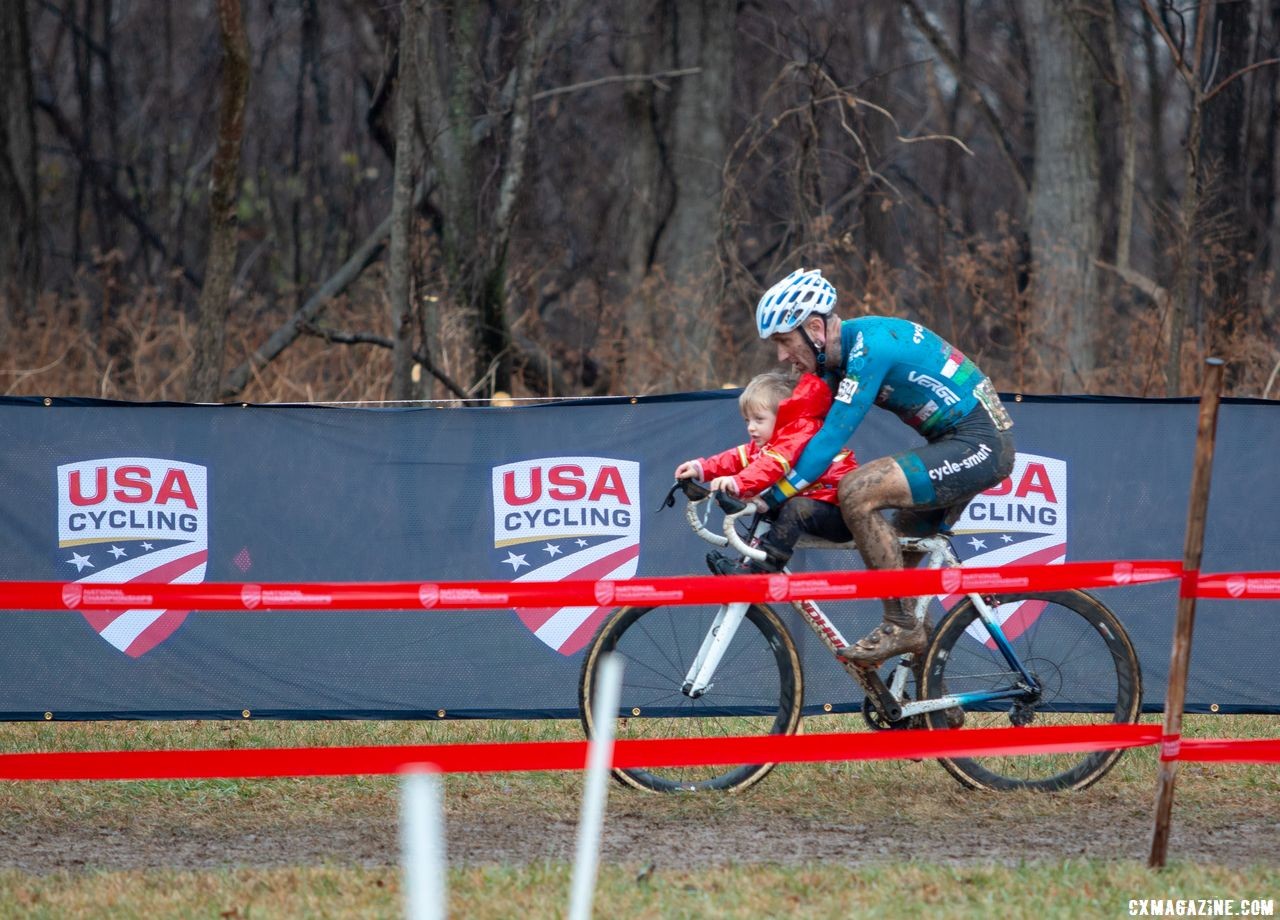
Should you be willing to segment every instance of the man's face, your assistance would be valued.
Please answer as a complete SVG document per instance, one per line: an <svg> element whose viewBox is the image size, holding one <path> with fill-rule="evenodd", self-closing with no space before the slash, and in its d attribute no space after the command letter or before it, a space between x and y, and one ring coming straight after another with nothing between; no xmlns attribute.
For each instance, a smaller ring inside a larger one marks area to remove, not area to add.
<svg viewBox="0 0 1280 920"><path fill-rule="evenodd" d="M776 346L778 362L788 364L801 373L814 373L817 367L816 357L806 338L814 342L821 348L825 343L825 330L820 322L811 321L806 322L802 327L783 333L778 333L770 337L770 341Z"/></svg>

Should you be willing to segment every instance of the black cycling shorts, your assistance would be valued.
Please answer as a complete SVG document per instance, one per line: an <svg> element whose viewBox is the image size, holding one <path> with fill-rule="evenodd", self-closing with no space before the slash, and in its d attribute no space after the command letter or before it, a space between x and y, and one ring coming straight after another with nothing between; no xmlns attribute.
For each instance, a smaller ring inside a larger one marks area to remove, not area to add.
<svg viewBox="0 0 1280 920"><path fill-rule="evenodd" d="M913 505L895 514L895 524L902 533L910 535L934 533L958 520L966 505L975 495L998 484L1011 473L1016 455L1010 430L998 430L987 410L980 404L951 430L921 447L894 455L894 459L905 474L911 491Z"/></svg>

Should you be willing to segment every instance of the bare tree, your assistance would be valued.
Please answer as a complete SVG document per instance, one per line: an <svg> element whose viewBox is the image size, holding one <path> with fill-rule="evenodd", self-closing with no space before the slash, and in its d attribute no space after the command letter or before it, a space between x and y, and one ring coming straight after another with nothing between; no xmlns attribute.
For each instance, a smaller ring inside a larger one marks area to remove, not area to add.
<svg viewBox="0 0 1280 920"><path fill-rule="evenodd" d="M423 41L426 51L420 71L426 147L439 178L444 247L454 296L476 311L475 353L478 373L486 392L512 389L512 337L506 306L507 257L517 199L522 187L529 134L535 64L540 58L537 25L541 22L542 3L524 3L515 33L516 57L508 76L507 111L486 112L482 104L484 84L482 68L487 46L483 17L486 5L474 0L461 0L454 4L433 4L433 16ZM506 121L505 143L492 167L499 178L493 183L487 169L483 135L476 130L478 119L485 115Z"/></svg>
<svg viewBox="0 0 1280 920"><path fill-rule="evenodd" d="M1265 75L1265 81L1251 96L1248 117L1246 150L1250 173L1248 199L1251 204L1252 234L1258 246L1255 270L1264 276L1272 272L1275 252L1273 227L1275 222L1277 189L1277 148L1280 143L1280 68L1271 67ZM1280 1L1271 0L1263 11L1257 32L1259 55L1275 56L1280 49ZM1280 318L1280 313L1272 306L1272 322Z"/></svg>
<svg viewBox="0 0 1280 920"><path fill-rule="evenodd" d="M1094 338L1101 314L1095 261L1101 236L1098 215L1098 153L1091 60L1074 17L1079 14L1068 0L1030 0L1024 7L1028 35L1032 44L1033 96L1035 111L1035 164L1030 203L1031 240L1035 269L1034 296L1037 309L1044 318L1049 346L1065 346L1065 357L1076 373L1074 384L1082 385L1095 364Z"/></svg>
<svg viewBox="0 0 1280 920"><path fill-rule="evenodd" d="M397 400L410 399L412 386L411 372L415 326L411 290L411 234L413 219L412 203L416 154L415 149L414 114L418 89L418 33L423 14L423 0L403 0L395 118L395 152L390 242L388 256L388 293L393 345L391 397Z"/></svg>
<svg viewBox="0 0 1280 920"><path fill-rule="evenodd" d="M1241 253L1257 250L1248 189L1248 167L1245 148L1246 80L1238 79L1225 84L1212 104L1206 107L1201 138L1201 159L1210 178L1205 208L1212 248L1218 252L1211 266L1214 293L1208 298L1209 316L1217 320L1224 338L1229 338L1244 317L1252 268L1240 262ZM1214 69L1232 75L1247 67L1251 58L1251 34L1252 0L1215 4L1210 30L1215 37ZM1229 363L1226 374L1235 375L1240 369Z"/></svg>
<svg viewBox="0 0 1280 920"><path fill-rule="evenodd" d="M1110 74L1108 78L1114 85L1117 93L1120 125L1120 156L1115 235L1115 262L1121 268L1126 270L1130 266L1132 238L1134 226L1134 202L1136 186L1137 152L1137 126L1133 98L1132 84L1125 66L1125 49L1120 32L1120 0L1115 0L1103 11Z"/></svg>
<svg viewBox="0 0 1280 920"><path fill-rule="evenodd" d="M2 319L11 320L33 304L39 284L39 251L38 188L36 178L36 138L34 120L34 101L30 60L30 36L25 1L9 4L9 11L0 18L0 201L4 201L7 212L0 221L0 299L7 303Z"/></svg>
<svg viewBox="0 0 1280 920"><path fill-rule="evenodd" d="M857 59L866 61L877 76L869 85L861 88L860 93L884 110L894 105L893 77L889 73L901 58L903 39L899 11L894 7L886 6L877 17L868 12L862 29L857 30L860 43ZM870 193L860 197L860 220L868 258L874 255L887 265L893 260L891 236L893 225L891 192L878 183L868 189ZM858 117L857 132L866 148L866 158L878 173L891 158L889 152L895 140L894 124L878 112L870 112L869 106L854 110ZM864 168L855 173L856 179L865 179ZM955 154L948 150L944 155L949 158Z"/></svg>
<svg viewBox="0 0 1280 920"><path fill-rule="evenodd" d="M658 256L672 284L691 300L683 314L690 320L683 330L671 339L676 364L683 372L704 367L703 379L686 380L696 386L714 382L709 346L714 335L720 279L716 245L720 235L722 171L729 144L728 133L731 107L736 0L693 0L671 5L675 29L676 67L701 67L701 73L677 86L671 133L671 165L675 188L674 207L658 241Z"/></svg>
<svg viewBox="0 0 1280 920"><path fill-rule="evenodd" d="M1275 361L1274 337L1280 71L1259 66L1279 54L1280 0L861 0L856 4L673 0L410 0L422 14L414 94L396 92L405 0L239 2L252 52L236 182L203 218L225 104L226 50L205 5L143 0L12 0L0 25L1 192L10 212L0 231L0 275L82 325L102 324L93 389L146 398L151 358L131 353L134 329L180 330L176 318L202 294L229 346L220 395L337 394L366 383L333 371L345 345L388 350L381 387L402 396L409 353L451 393L646 392L741 378L765 358L739 314L777 271L803 263L829 268L846 298L933 323L978 351L985 366L1033 388L1164 390L1191 325L1201 337L1224 329L1242 349L1237 391L1260 392ZM413 154L396 153L396 101L415 99ZM1126 292L1090 279L1090 255L1154 309L1129 310ZM163 397L186 387L190 365L158 374ZM24 83L35 87L35 130L12 121L24 110ZM14 281L38 240L40 281ZM1145 381L1128 361L1088 368L1138 348ZM1096 145L1100 159L1096 193L1087 158ZM1093 242L1087 203L1092 195L1101 237ZM230 264L231 314L219 272ZM361 272L387 258L376 284ZM303 356L289 344L315 335ZM219 357L202 339L202 361ZM406 181L418 203L406 210Z"/></svg>
<svg viewBox="0 0 1280 920"><path fill-rule="evenodd" d="M999 151L1019 189L1025 192L1029 189L1030 181L1022 162L1017 153L1014 140L971 74L964 60L952 48L946 37L929 19L920 5L919 0L899 0L914 24L947 65L958 84L966 93L995 140Z"/></svg>
<svg viewBox="0 0 1280 920"><path fill-rule="evenodd" d="M222 95L216 152L213 159L210 198L211 236L204 282L198 302L199 322L194 348L194 363L187 391L188 401L212 401L219 395L225 345L227 317L238 243L237 228L238 178L241 142L244 130L244 114L250 74L249 50L239 0L217 0L216 7L223 54Z"/></svg>
<svg viewBox="0 0 1280 920"><path fill-rule="evenodd" d="M1166 155L1166 122L1168 115L1169 89L1176 86L1170 79L1172 75L1163 63L1162 45L1153 20L1144 14L1142 18L1142 41L1146 88L1145 122L1147 143L1152 154L1147 161L1150 189L1148 196L1153 212L1152 223L1164 219L1166 209L1175 204L1175 194L1169 172L1170 164ZM1155 246L1151 255L1155 278L1167 278L1167 268L1171 254L1161 233L1161 241Z"/></svg>
<svg viewBox="0 0 1280 920"><path fill-rule="evenodd" d="M1185 138L1182 194L1174 225L1175 247L1174 276L1169 303L1169 339L1166 366L1166 382L1168 395L1178 395L1181 389L1181 353L1190 301L1195 291L1195 271L1198 264L1196 232L1204 198L1202 151L1202 136L1206 107L1247 72L1263 66L1279 63L1276 58L1255 62L1230 72L1216 84L1211 84L1217 73L1215 56L1206 57L1212 4L1210 0L1199 0L1196 10L1193 36L1188 48L1184 34L1177 38L1166 28L1163 18L1151 4L1151 0L1140 0L1149 21L1160 35L1173 58L1175 70L1188 90L1188 118Z"/></svg>
<svg viewBox="0 0 1280 920"><path fill-rule="evenodd" d="M624 256L622 289L617 293L627 304L621 335L625 342L649 337L653 331L652 315L638 291L649 272L654 256L654 245L669 196L664 193L661 145L659 135L658 87L651 81L637 81L627 85L623 98L622 165L619 178L622 191L618 199L620 244ZM627 73L654 73L664 64L661 21L664 4L656 0L637 0L623 4L623 65ZM643 385L634 363L624 350L621 354L621 382L626 392L639 392Z"/></svg>

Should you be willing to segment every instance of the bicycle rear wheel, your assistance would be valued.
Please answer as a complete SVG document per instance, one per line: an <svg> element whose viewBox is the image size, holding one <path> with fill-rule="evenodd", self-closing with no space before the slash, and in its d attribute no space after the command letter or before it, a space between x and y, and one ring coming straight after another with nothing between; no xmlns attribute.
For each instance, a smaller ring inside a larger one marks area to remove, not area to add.
<svg viewBox="0 0 1280 920"><path fill-rule="evenodd" d="M617 733L618 740L722 737L795 733L799 727L803 700L803 682L800 659L791 635L772 609L753 604L740 625L705 694L692 700L681 689L691 664L717 613L718 606L629 607L616 610L604 621L587 650L579 681L579 713L588 737L594 735L592 705L600 660L607 652L620 655L624 665ZM615 777L628 786L659 792L744 789L771 771L773 763L613 770Z"/></svg>
<svg viewBox="0 0 1280 920"><path fill-rule="evenodd" d="M996 597L994 610L1019 660L1043 687L1038 698L992 702L964 710L964 727L1084 724L1101 720L1119 723L1136 722L1141 708L1141 669L1129 637L1115 615L1097 599L1083 591L1029 592ZM971 600L965 599L940 624L926 652L922 698L936 698L949 694L988 691L1015 686L1019 677L993 643ZM1041 791L1079 790L1099 780L1121 757L1123 750L941 759L943 766L965 786L993 790L1027 789ZM952 727L946 710L927 714L928 727L938 729Z"/></svg>

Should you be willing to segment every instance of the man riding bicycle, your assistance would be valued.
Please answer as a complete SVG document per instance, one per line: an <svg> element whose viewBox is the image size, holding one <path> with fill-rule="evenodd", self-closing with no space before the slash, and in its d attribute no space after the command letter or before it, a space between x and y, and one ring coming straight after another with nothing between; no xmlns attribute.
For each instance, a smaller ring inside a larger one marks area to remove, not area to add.
<svg viewBox="0 0 1280 920"><path fill-rule="evenodd" d="M837 491L841 512L868 569L903 568L904 560L898 535L925 536L954 524L972 497L1004 480L1013 468L1015 449L1010 431L1012 423L989 379L968 358L923 325L894 317L868 316L842 321L835 313L837 290L817 271L799 269L770 288L758 303L756 317L759 337L775 344L779 360L823 378L835 396L824 422L787 476L760 497L771 509L804 490L822 474L874 404L891 411L925 438L926 445L867 463L842 478ZM842 659L871 668L898 654L922 652L928 639L924 622L918 622L900 598L886 598L883 622L864 638L839 652ZM879 513L884 509L895 509L892 524Z"/></svg>

